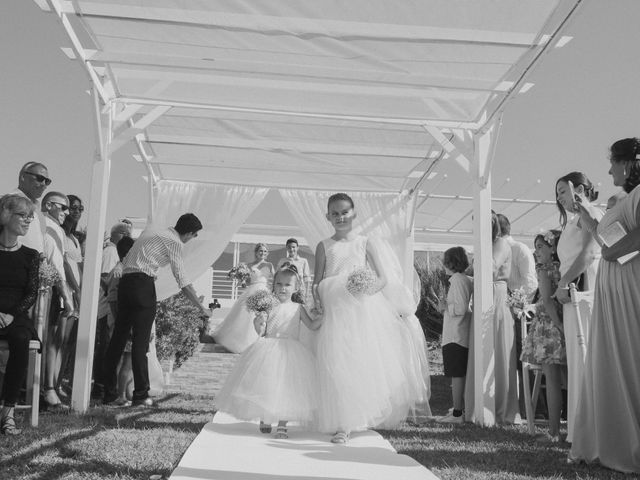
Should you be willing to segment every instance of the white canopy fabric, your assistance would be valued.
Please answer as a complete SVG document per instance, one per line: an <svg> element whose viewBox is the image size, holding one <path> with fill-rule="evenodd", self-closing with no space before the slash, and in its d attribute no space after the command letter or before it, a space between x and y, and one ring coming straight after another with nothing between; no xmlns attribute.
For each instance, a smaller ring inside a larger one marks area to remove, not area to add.
<svg viewBox="0 0 640 480"><path fill-rule="evenodd" d="M428 193L451 198L422 198L416 218L417 233L471 236L469 192L473 181L464 171L464 159L455 162L460 153L472 160L471 133L485 129L508 96L528 88L523 76L546 48L559 39L559 29L581 0L440 0L400 1L376 0L273 2L269 1L129 0L48 0L75 38L74 54L82 60L97 84L105 104L113 104L114 151L136 136L154 179L306 189L389 192L409 190L429 175L438 163L437 183L430 183ZM553 205L546 208L508 198L510 217L519 219L516 233L529 236L557 223ZM459 149L451 152L448 139Z"/></svg>
<svg viewBox="0 0 640 480"><path fill-rule="evenodd" d="M490 226L492 155L506 101L529 88L527 75L550 47L564 43L562 31L582 0L299 0L292 2L261 0L34 0L57 15L73 46L69 53L83 64L92 81L100 152L94 164L87 258L82 295L78 355L92 357L96 295L100 240L97 232L103 232L110 159L115 151L134 140L149 175L150 194L156 191L160 180L314 190L397 194L418 207L408 213L407 236L409 243L414 230L436 236L474 233L474 321L481 332L490 328L482 318L492 305ZM492 385L482 380L492 376L492 341L475 336L476 419L487 426L495 423L495 401ZM504 200L531 236L544 224L543 201L511 197ZM73 407L85 411L89 400L90 367L76 361ZM437 173L437 182L423 192L420 188Z"/></svg>

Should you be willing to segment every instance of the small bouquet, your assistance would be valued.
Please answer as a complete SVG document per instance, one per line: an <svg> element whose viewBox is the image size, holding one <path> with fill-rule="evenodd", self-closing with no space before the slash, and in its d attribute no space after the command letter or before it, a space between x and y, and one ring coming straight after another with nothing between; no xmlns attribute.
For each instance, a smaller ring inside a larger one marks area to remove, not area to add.
<svg viewBox="0 0 640 480"><path fill-rule="evenodd" d="M242 262L236 266L235 266L228 272L227 277L237 281L241 287L245 287L250 280L251 272L248 266Z"/></svg>
<svg viewBox="0 0 640 480"><path fill-rule="evenodd" d="M57 284L61 279L59 274L57 270L47 259L43 259L40 263L39 272L39 290L45 290Z"/></svg>
<svg viewBox="0 0 640 480"><path fill-rule="evenodd" d="M347 278L346 287L347 291L354 296L369 295L376 293L377 289L377 282L378 280L376 274L371 269L364 267L359 267L352 271Z"/></svg>
<svg viewBox="0 0 640 480"><path fill-rule="evenodd" d="M260 290L255 293L249 295L246 301L246 307L250 312L259 313L265 312L268 315L280 302L276 296L266 290Z"/></svg>
<svg viewBox="0 0 640 480"><path fill-rule="evenodd" d="M511 309L517 317L521 319L527 312L525 308L528 303L527 295L523 287L521 287L512 291L507 300L507 304Z"/></svg>

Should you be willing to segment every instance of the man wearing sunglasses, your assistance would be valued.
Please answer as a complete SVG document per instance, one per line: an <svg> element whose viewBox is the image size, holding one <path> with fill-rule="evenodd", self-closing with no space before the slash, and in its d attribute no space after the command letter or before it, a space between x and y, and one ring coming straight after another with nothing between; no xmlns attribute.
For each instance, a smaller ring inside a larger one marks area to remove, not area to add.
<svg viewBox="0 0 640 480"><path fill-rule="evenodd" d="M30 199L36 206L35 217L30 226L26 234L21 238L21 242L26 246L34 249L41 253L45 250L43 240L46 229L44 217L40 211L40 199L44 192L51 182L48 173L47 167L40 163L34 162L27 162L21 169L19 173L18 184L18 188L12 193L21 195Z"/></svg>
<svg viewBox="0 0 640 480"><path fill-rule="evenodd" d="M45 373L44 385L45 389L44 400L50 407L63 408L62 403L55 390L60 362L64 324L58 325L60 318L60 313L64 312L65 317L73 312L73 302L70 288L67 284L64 263L64 257L66 252L65 243L65 233L61 226L69 212L69 201L65 194L54 191L49 191L42 200L42 211L45 215L46 229L44 240L44 249L45 257L58 273L60 280L53 288L50 311L46 350Z"/></svg>

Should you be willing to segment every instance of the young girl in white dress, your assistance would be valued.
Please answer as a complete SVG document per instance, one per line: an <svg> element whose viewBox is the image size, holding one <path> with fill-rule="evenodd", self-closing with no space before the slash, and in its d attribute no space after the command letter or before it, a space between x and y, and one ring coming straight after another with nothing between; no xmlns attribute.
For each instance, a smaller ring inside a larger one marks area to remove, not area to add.
<svg viewBox="0 0 640 480"><path fill-rule="evenodd" d="M253 317L246 308L246 298L260 290L269 290L275 271L272 263L267 261L269 251L267 245L263 243L257 243L254 249L255 261L248 264L251 273L249 285L245 291L236 301L221 324L216 328L212 334L214 341L234 353L241 353L256 341L258 337L252 325Z"/></svg>
<svg viewBox="0 0 640 480"><path fill-rule="evenodd" d="M335 235L319 243L316 252L315 278L312 290L316 309L324 314L323 328L318 331L316 350L319 387L318 428L321 432L333 433L332 443L346 443L351 431L362 430L372 427L394 425L404 420L410 408L425 395L424 388L416 386L416 371L419 361L411 357L413 349L407 327L380 291L385 286L386 278L375 245L366 238L352 233L352 223L356 215L353 201L347 194L339 193L329 197L327 218L335 230ZM354 296L345 288L349 274L369 264L377 276L377 293Z"/></svg>
<svg viewBox="0 0 640 480"><path fill-rule="evenodd" d="M287 421L294 421L304 425L311 425L316 416L317 394L317 384L313 354L299 340L301 325L313 330L318 329L322 322L321 318L311 318L302 305L292 302L291 297L300 287L301 282L295 266L287 265L277 271L274 279L273 292L280 303L268 315L263 312L256 315L254 321L255 329L260 338L241 355L227 379L216 400L217 410L231 414L238 419L249 420L260 419L260 432L271 433L271 423L277 422L276 438L288 438Z"/></svg>

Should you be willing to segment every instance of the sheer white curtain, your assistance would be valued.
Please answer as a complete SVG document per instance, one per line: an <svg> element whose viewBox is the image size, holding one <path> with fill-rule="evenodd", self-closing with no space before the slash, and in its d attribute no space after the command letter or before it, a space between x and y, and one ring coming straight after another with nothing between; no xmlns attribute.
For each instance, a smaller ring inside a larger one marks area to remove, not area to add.
<svg viewBox="0 0 640 480"><path fill-rule="evenodd" d="M194 213L203 224L203 228L195 239L185 244L184 257L187 280L193 281L200 277L221 254L233 235L265 197L268 188L194 183L162 180L158 183L155 198L155 210L153 222L147 231L165 228L174 225L181 214ZM178 292L178 287L169 267L159 270L156 286L158 300L166 298Z"/></svg>

